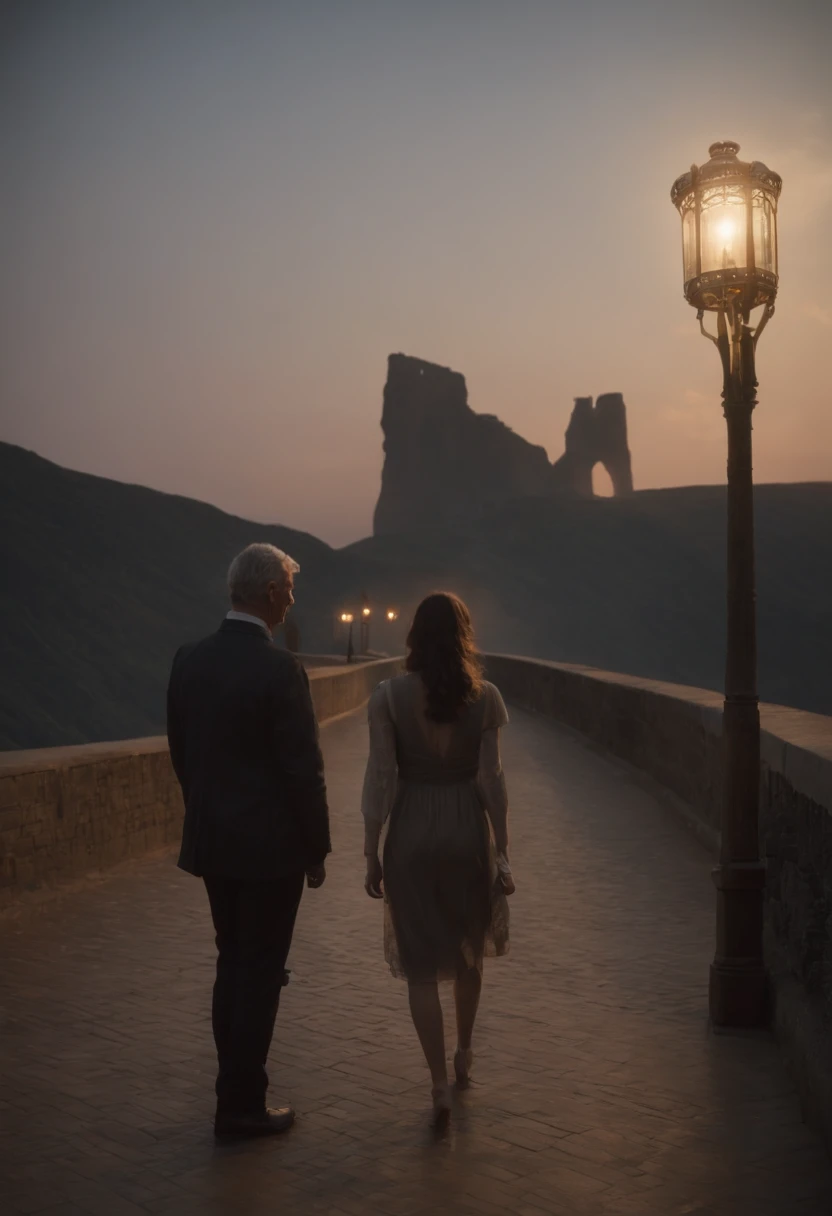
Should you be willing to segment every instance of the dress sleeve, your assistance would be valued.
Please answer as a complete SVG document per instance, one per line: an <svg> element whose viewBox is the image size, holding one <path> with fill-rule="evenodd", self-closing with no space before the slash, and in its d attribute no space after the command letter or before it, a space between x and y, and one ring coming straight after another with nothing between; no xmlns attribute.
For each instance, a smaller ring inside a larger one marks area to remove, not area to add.
<svg viewBox="0 0 832 1216"><path fill-rule="evenodd" d="M480 752L478 782L483 795L488 816L491 823L498 852L506 853L508 846L508 800L505 780L501 762L499 739L500 727L508 723L508 717L502 697L493 685L487 685L489 700L486 709Z"/></svg>
<svg viewBox="0 0 832 1216"><path fill-rule="evenodd" d="M382 825L386 822L395 799L398 777L395 727L390 715L387 693L387 681L378 685L371 696L368 707L369 737L370 745L362 795L362 814L366 823Z"/></svg>
<svg viewBox="0 0 832 1216"><path fill-rule="evenodd" d="M508 724L509 718L505 704L499 690L492 684L486 683L485 688L486 702L484 720L483 725L484 729L499 728Z"/></svg>

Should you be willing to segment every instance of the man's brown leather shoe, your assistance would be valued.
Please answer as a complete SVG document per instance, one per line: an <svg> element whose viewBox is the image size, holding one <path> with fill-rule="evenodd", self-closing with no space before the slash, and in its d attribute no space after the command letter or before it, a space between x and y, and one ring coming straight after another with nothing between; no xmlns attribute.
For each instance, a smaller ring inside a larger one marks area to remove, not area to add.
<svg viewBox="0 0 832 1216"><path fill-rule="evenodd" d="M246 1115L218 1115L215 1120L214 1129L216 1137L255 1137L275 1135L288 1130L295 1122L295 1111L289 1106L277 1109L269 1108L262 1112Z"/></svg>

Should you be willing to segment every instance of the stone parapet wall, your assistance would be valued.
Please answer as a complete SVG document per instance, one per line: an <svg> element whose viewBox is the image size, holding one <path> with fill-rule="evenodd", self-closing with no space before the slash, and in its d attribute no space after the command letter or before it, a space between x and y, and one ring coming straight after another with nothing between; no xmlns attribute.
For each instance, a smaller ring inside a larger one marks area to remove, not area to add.
<svg viewBox="0 0 832 1216"><path fill-rule="evenodd" d="M183 813L181 793L170 762L165 736L115 742L0 753L0 911L16 904L26 893L46 894L128 859L168 845L179 839ZM318 721L323 722L363 705L378 682L401 670L400 658L348 666L319 668L308 672Z"/></svg>
<svg viewBox="0 0 832 1216"><path fill-rule="evenodd" d="M822 1131L832 1151L832 718L773 705L761 705L761 847L767 862L765 946L766 963L772 986L773 1022L800 1087L807 1114ZM554 717L670 791L701 838L713 848L718 840L722 786L722 697L714 692L610 673L586 667L489 654L486 672L510 703Z"/></svg>
<svg viewBox="0 0 832 1216"><path fill-rule="evenodd" d="M344 666L320 668L308 671L313 699L318 720L322 722L341 714L350 712L365 703L376 686L380 681L398 673L402 670L402 658L393 658L374 661L363 661Z"/></svg>
<svg viewBox="0 0 832 1216"><path fill-rule="evenodd" d="M722 696L710 691L607 672L595 668L491 654L487 658L488 675L508 699L522 707L551 716L591 739L595 744L655 779L694 809L705 825L715 833L719 825L721 789L721 740Z"/></svg>

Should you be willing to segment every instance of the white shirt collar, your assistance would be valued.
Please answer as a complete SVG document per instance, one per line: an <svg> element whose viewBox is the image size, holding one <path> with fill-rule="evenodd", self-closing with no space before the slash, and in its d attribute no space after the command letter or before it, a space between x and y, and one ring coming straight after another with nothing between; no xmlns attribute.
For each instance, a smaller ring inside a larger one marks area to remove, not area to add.
<svg viewBox="0 0 832 1216"><path fill-rule="evenodd" d="M229 610L226 615L227 620L244 622L259 625L265 632L270 639L272 639L272 634L264 620L251 614L234 610Z"/></svg>

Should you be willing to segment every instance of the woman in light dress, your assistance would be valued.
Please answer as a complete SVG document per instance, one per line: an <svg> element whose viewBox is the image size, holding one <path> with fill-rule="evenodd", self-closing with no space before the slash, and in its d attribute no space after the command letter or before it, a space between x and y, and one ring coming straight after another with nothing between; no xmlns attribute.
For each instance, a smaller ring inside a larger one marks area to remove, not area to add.
<svg viewBox="0 0 832 1216"><path fill-rule="evenodd" d="M483 680L475 648L470 614L460 599L450 593L435 593L419 604L407 641L406 674L379 684L369 702L370 748L362 798L367 868L365 889L372 898L385 900L384 954L394 976L407 980L412 1018L431 1073L435 1124L446 1123L451 1109L443 1020L437 982L453 981L458 1041L453 1061L457 1087L467 1088L473 1060L471 1042L481 989L483 956L505 954L508 949L508 910L505 896L515 891L508 860L507 797L500 757L499 730L509 721L499 690ZM379 854L380 836L389 817L382 862Z"/></svg>

